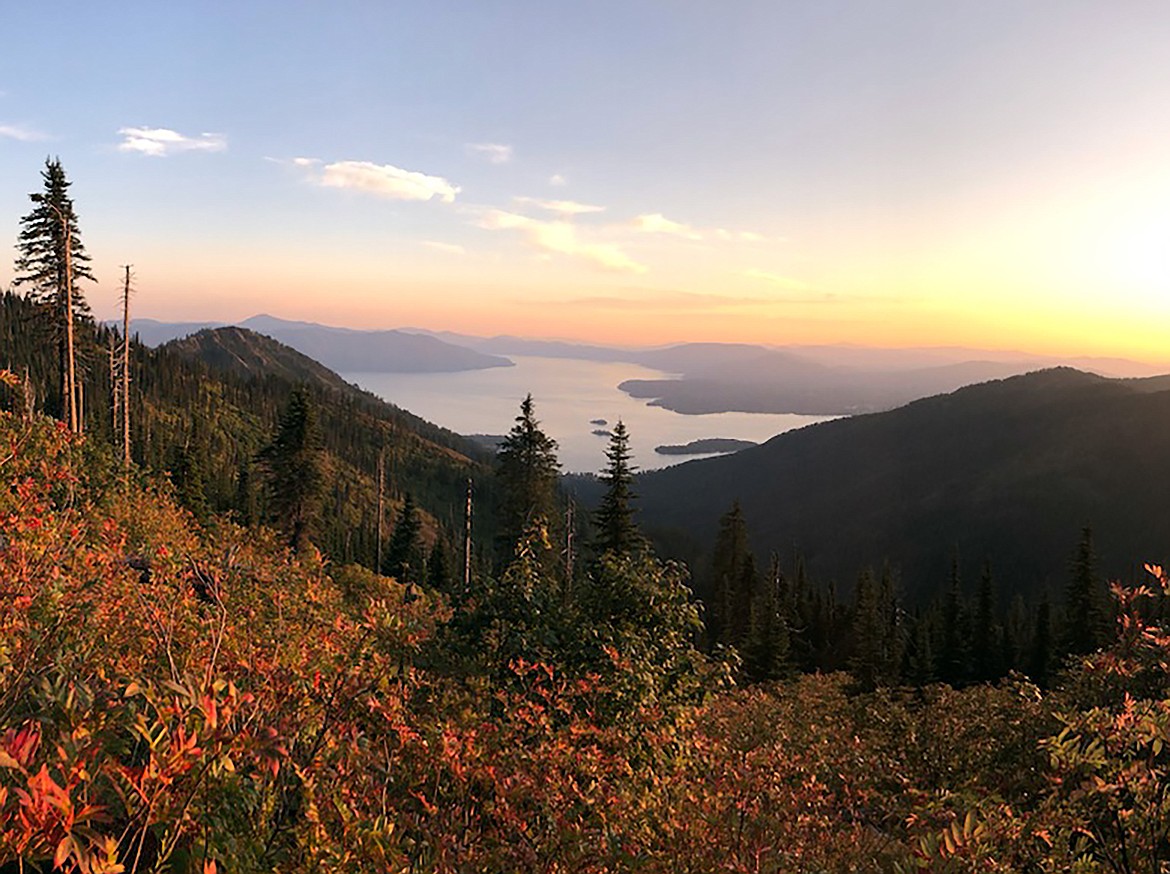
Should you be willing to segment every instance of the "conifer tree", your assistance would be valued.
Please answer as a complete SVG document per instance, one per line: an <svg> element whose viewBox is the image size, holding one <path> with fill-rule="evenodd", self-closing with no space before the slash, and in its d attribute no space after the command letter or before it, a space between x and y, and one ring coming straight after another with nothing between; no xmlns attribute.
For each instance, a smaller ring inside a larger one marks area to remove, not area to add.
<svg viewBox="0 0 1170 874"><path fill-rule="evenodd" d="M853 653L850 662L850 669L859 688L863 691L873 691L882 679L882 668L884 661L884 634L877 589L871 570L866 569L861 574L856 585L853 615Z"/></svg>
<svg viewBox="0 0 1170 874"><path fill-rule="evenodd" d="M171 465L171 476L179 503L193 514L198 519L205 522L211 511L206 496L206 463L205 458L198 445L193 446L189 444L176 448L174 459Z"/></svg>
<svg viewBox="0 0 1170 874"><path fill-rule="evenodd" d="M547 532L555 513L559 465L556 455L557 443L541 430L539 421L535 418L532 394L528 394L521 404L521 411L513 427L501 444L497 456L497 470L501 491L501 538L500 559L506 565L515 553L519 542L529 531L538 533L533 547L542 553L549 550Z"/></svg>
<svg viewBox="0 0 1170 874"><path fill-rule="evenodd" d="M1053 662L1053 640L1050 603L1046 594L1037 608L1033 630L1029 656L1028 673L1033 682L1042 688L1047 688L1050 679Z"/></svg>
<svg viewBox="0 0 1170 874"><path fill-rule="evenodd" d="M972 679L976 682L986 682L994 680L1002 674L1002 633L995 620L994 582L989 558L985 561L977 592L973 619L971 647Z"/></svg>
<svg viewBox="0 0 1170 874"><path fill-rule="evenodd" d="M452 590L454 580L449 557L450 548L449 543L445 534L440 534L432 546L426 562L426 583L429 588L437 591L448 592Z"/></svg>
<svg viewBox="0 0 1170 874"><path fill-rule="evenodd" d="M59 159L47 159L42 174L43 190L29 195L36 207L21 219L14 286L28 285L27 297L43 307L49 315L58 356L62 418L75 430L80 430L80 417L73 332L76 320L90 320L89 308L77 284L79 280L95 281L88 264L90 260L81 241L77 217L68 191L70 184Z"/></svg>
<svg viewBox="0 0 1170 874"><path fill-rule="evenodd" d="M949 587L945 596L942 619L942 633L941 650L939 654L939 669L942 680L953 685L962 684L967 678L968 649L967 630L967 616L963 596L958 551L956 550L952 558L952 562Z"/></svg>
<svg viewBox="0 0 1170 874"><path fill-rule="evenodd" d="M813 661L813 645L810 631L813 623L815 606L814 595L809 584L806 564L803 554L797 550L794 557L794 566L792 590L789 599L788 612L792 620L789 630L790 647L795 665L802 670L810 671L815 668Z"/></svg>
<svg viewBox="0 0 1170 874"><path fill-rule="evenodd" d="M241 525L250 526L258 521L259 515L257 490L254 481L251 460L245 456L241 456L237 465L235 489L234 509Z"/></svg>
<svg viewBox="0 0 1170 874"><path fill-rule="evenodd" d="M633 519L632 501L636 496L632 489L633 474L636 468L630 463L629 434L623 422L619 420L612 431L610 444L606 452L608 463L601 477L606 489L595 515L595 524L597 532L595 545L598 553L612 551L621 554L633 552L643 546L643 539Z"/></svg>
<svg viewBox="0 0 1170 874"><path fill-rule="evenodd" d="M713 580L710 610L711 620L709 626L710 639L712 643L733 644L742 638L741 632L748 623L751 597L744 598L742 588L744 572L750 553L748 545L746 521L737 498L730 510L720 519L714 550L712 571Z"/></svg>
<svg viewBox="0 0 1170 874"><path fill-rule="evenodd" d="M299 550L307 544L319 519L325 481L321 440L317 425L315 410L306 391L299 388L293 391L274 440L261 454L268 476L269 508L276 526L283 532L290 547Z"/></svg>
<svg viewBox="0 0 1170 874"><path fill-rule="evenodd" d="M767 681L781 678L788 673L790 658L790 643L788 631L788 617L785 610L786 582L780 569L778 557L773 555L767 578L758 587L752 602L750 624L746 646L746 662L750 676L756 681Z"/></svg>
<svg viewBox="0 0 1170 874"><path fill-rule="evenodd" d="M420 541L421 529L421 521L412 495L407 493L404 498L403 507L392 533L388 548L383 572L404 584L421 581L424 571Z"/></svg>
<svg viewBox="0 0 1170 874"><path fill-rule="evenodd" d="M934 652L932 642L933 632L931 614L916 616L910 641L906 673L908 681L919 687L925 686L935 679Z"/></svg>
<svg viewBox="0 0 1170 874"><path fill-rule="evenodd" d="M877 591L879 625L882 643L881 682L887 684L896 684L901 678L906 646L905 631L902 620L903 613L898 597L894 570L887 560L884 564Z"/></svg>
<svg viewBox="0 0 1170 874"><path fill-rule="evenodd" d="M1104 627L1101 585L1097 578L1096 561L1092 529L1087 526L1082 529L1082 534L1070 566L1070 577L1066 592L1063 648L1066 653L1080 655L1094 652L1102 644Z"/></svg>

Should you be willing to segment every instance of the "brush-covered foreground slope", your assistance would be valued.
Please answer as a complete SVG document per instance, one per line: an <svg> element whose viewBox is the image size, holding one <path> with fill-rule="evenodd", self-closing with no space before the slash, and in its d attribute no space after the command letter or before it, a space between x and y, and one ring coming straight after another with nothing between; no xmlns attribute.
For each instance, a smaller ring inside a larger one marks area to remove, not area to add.
<svg viewBox="0 0 1170 874"><path fill-rule="evenodd" d="M1170 386L1165 379L1111 380L1069 369L1054 369L965 388L950 394L924 399L894 411L831 421L778 436L765 444L727 457L693 462L643 476L638 483L644 520L654 528L679 529L709 546L721 516L738 498L747 517L754 547L761 552L801 550L814 577L837 580L848 590L860 569L890 560L900 570L908 596L926 596L945 587L956 546L971 577L985 558L990 560L1002 592L1059 594L1067 578L1067 563L1084 525L1093 526L1104 573L1129 577L1141 561L1159 561L1170 552L1170 505L1164 494L1170 478Z"/></svg>
<svg viewBox="0 0 1170 874"><path fill-rule="evenodd" d="M570 672L554 661L519 659L457 671L461 612L438 593L281 548L272 532L216 519L203 526L142 475L110 470L93 438L76 438L52 421L0 411L0 699L0 871L169 872L490 872L694 874L776 871L1007 871L1108 870L1126 852L1144 863L1126 870L1163 870L1167 776L1167 633L1158 624L1070 676L1064 690L1048 693L1020 679L994 686L849 693L846 677L819 674L747 689L716 688L703 700L666 709L655 698L612 706L645 683L646 666L636 638L608 651L604 676ZM520 565L516 579L547 586L539 571Z"/></svg>

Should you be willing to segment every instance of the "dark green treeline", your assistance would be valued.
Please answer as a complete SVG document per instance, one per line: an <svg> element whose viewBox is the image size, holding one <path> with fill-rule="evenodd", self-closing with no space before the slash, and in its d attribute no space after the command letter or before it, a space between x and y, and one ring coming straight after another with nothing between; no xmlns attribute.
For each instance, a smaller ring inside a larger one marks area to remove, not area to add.
<svg viewBox="0 0 1170 874"><path fill-rule="evenodd" d="M703 592L707 607L708 646L713 649L733 647L741 659L743 675L750 680L767 680L797 672L849 670L860 688L938 682L959 686L995 681L1015 671L1044 686L1068 657L1095 651L1110 639L1112 621L1105 583L1097 571L1090 527L1070 542L1066 590L1032 603L999 589L990 557L971 564L954 553L948 577L938 581L932 602L910 608L902 599L896 572L889 565L862 570L847 597L840 596L836 584L810 580L799 552L790 554L785 562L775 553L762 571L748 543L748 523L737 502L721 519Z"/></svg>

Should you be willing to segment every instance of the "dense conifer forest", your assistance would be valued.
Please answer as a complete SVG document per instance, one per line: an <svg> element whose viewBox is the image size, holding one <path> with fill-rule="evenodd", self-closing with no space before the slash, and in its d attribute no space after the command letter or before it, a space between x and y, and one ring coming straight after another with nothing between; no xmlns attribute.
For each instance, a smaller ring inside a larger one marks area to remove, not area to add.
<svg viewBox="0 0 1170 874"><path fill-rule="evenodd" d="M595 508L570 499L561 483L555 443L540 427L538 401L527 397L495 456L358 390L276 341L238 329L213 330L154 350L129 343L129 397L119 393L118 332L94 324L81 304L85 261L64 258L80 242L59 163L47 163L44 196L56 205L26 220L35 294L9 290L0 300L0 859L4 871L392 871L413 872L1162 871L1170 861L1170 635L1162 620L1167 574L1151 563L1140 585L1105 587L1090 526L1069 538L1061 590L1027 601L999 588L995 560L953 554L945 587L909 601L891 563L862 570L846 589L812 575L798 549L757 556L742 505L718 509L712 549L689 570L640 526L639 485L623 422L613 428ZM130 458L119 432L129 412Z"/></svg>

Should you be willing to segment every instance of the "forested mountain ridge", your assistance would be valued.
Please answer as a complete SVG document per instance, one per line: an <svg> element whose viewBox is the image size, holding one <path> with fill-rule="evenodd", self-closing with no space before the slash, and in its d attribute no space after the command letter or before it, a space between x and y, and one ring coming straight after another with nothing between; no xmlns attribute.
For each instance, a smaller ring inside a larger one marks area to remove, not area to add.
<svg viewBox="0 0 1170 874"><path fill-rule="evenodd" d="M900 570L904 591L911 600L923 601L944 588L955 548L969 565L969 576L987 558L1004 589L1033 595L1061 592L1067 573L1067 560L1084 525L1093 527L1104 574L1129 578L1142 561L1160 561L1170 548L1170 507L1154 484L1170 481L1170 395L1164 379L1112 380L1063 367L973 386L915 402L897 410L830 421L791 432L731 456L692 462L640 476L637 487L642 499L642 517L648 526L682 530L706 545L713 540L719 515L739 499L757 550L802 553L810 574L821 580L836 579L847 590L865 566L877 567L887 560Z"/></svg>
<svg viewBox="0 0 1170 874"><path fill-rule="evenodd" d="M228 372L247 378L262 378L266 376L276 376L297 382L316 383L343 391L348 384L337 374L313 359L271 338L245 328L226 326L217 328L207 328L182 338L169 341L164 347L187 357L198 358L216 370Z"/></svg>

